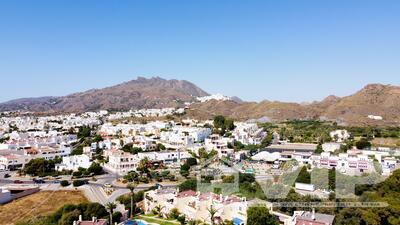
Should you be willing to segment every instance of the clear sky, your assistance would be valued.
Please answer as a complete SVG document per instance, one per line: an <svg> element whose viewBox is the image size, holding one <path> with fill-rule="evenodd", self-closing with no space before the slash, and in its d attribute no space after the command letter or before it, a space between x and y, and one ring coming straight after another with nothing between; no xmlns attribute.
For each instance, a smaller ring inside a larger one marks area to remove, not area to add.
<svg viewBox="0 0 400 225"><path fill-rule="evenodd" d="M336 0L332 1L314 0L262 0L258 1L246 0L114 0L74 0L25 1L0 1L0 68L1 88L0 101L23 97L56 96L93 88L98 88L134 79L138 76L183 79L193 82L208 92L239 96L246 100L260 100L264 99L301 102L321 99L330 94L342 96L353 93L368 83L400 84L400 1Z"/></svg>

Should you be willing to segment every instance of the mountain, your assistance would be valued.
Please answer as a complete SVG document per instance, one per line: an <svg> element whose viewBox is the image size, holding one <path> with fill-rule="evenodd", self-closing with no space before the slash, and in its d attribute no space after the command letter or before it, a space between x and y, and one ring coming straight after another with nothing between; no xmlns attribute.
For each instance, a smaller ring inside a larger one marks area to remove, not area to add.
<svg viewBox="0 0 400 225"><path fill-rule="evenodd" d="M231 117L235 119L245 120L252 119L267 118L273 121L317 119L335 121L341 124L354 125L400 125L400 86L376 84L369 84L359 91L352 95L341 98L333 95L329 96L323 100L307 104L290 103L274 101L250 102L242 102L226 101L222 102L214 101L193 104L188 112L189 116L204 118L209 118L215 115L220 114ZM382 120L375 120L367 117L373 115L382 117Z"/></svg>
<svg viewBox="0 0 400 225"><path fill-rule="evenodd" d="M0 104L0 111L5 111L22 110L38 112L79 112L103 109L112 110L124 110L146 108L157 108L181 106L185 102L192 101L199 97L207 96L207 93L190 82L182 80L168 80L157 77L148 79L141 77L137 79L117 85L101 89L95 89L84 92L76 93L61 97L53 97L27 98L14 100Z"/></svg>
<svg viewBox="0 0 400 225"><path fill-rule="evenodd" d="M212 99L202 102L195 101L199 97L209 96L209 94L190 82L182 80L168 80L157 77L148 79L140 77L135 80L102 89L95 89L60 97L27 98L14 100L0 104L0 111L6 111L21 110L37 112L80 112L104 109L111 110L123 110L147 108L182 107L185 102L193 102L186 111L186 117L192 117L200 119L208 119L220 114L240 120L258 119L262 118L273 121L317 119L335 121L341 124L356 125L400 125L400 86L377 84L369 84L356 93L345 97L329 96L322 100L304 104L274 101L246 102L236 97L228 98L230 100L220 100ZM369 119L369 115L377 116Z"/></svg>
<svg viewBox="0 0 400 225"><path fill-rule="evenodd" d="M373 122L384 123L400 123L400 87L398 86L377 84L369 84L359 91L352 95L342 98L337 102L327 107L324 110L323 116L329 119L334 119L344 121L350 121L355 124L368 124ZM374 121L368 118L368 115L373 115L380 116L384 119L381 121Z"/></svg>

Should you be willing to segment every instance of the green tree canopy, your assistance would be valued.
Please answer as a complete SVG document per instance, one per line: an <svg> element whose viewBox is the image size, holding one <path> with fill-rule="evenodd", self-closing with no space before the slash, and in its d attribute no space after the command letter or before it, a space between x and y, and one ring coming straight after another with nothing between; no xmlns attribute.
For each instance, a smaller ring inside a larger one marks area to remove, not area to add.
<svg viewBox="0 0 400 225"><path fill-rule="evenodd" d="M270 214L268 209L265 207L250 207L247 211L247 224L256 225L279 225L279 223L275 217Z"/></svg>

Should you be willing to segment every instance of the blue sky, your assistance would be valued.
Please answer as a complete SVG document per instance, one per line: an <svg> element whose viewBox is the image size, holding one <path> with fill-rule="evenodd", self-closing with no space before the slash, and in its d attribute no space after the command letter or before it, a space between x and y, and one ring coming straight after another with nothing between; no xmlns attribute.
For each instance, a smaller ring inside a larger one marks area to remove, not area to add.
<svg viewBox="0 0 400 225"><path fill-rule="evenodd" d="M0 1L0 64L1 90L0 101L23 97L61 95L93 88L99 88L134 79L138 76L183 79L193 82L210 93L219 93L238 96L246 100L260 100L264 99L301 102L321 99L330 94L342 96L353 93L368 83L400 84L400 1L337 0L333 1L307 0L296 1L272 0L249 1L237 0L179 0L105 1L99 0L69 1L20 1Z"/></svg>

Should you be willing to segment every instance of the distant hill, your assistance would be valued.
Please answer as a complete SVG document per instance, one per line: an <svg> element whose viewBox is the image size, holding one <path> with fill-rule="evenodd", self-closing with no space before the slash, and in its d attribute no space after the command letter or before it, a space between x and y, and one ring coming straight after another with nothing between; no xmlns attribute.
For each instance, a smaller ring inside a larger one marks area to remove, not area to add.
<svg viewBox="0 0 400 225"><path fill-rule="evenodd" d="M123 110L147 108L180 107L184 106L184 102L194 102L187 111L186 116L202 119L208 119L219 114L242 120L266 118L273 121L317 119L335 121L341 124L356 125L400 125L400 86L377 84L369 84L355 94L341 98L333 95L329 96L323 100L305 104L274 101L246 102L236 97L224 101L212 100L201 102L196 102L196 98L210 95L190 82L182 80L168 80L157 77L148 79L140 77L138 79L102 89L95 89L60 97L27 98L14 100L0 104L0 111L6 111L21 110L37 112L80 112L104 109L109 110ZM375 120L367 117L371 115L378 116L383 120Z"/></svg>
<svg viewBox="0 0 400 225"><path fill-rule="evenodd" d="M182 80L168 80L157 77L148 79L140 77L137 79L117 85L101 89L95 89L84 92L76 93L61 97L53 97L27 98L14 100L0 104L0 111L4 111L23 110L37 112L80 112L103 109L112 110L124 110L144 108L157 108L181 106L185 102L194 100L198 97L207 96L207 93L190 82Z"/></svg>
<svg viewBox="0 0 400 225"><path fill-rule="evenodd" d="M293 120L296 119L300 120L313 119L336 121L341 124L356 125L400 125L400 86L376 84L369 84L355 94L341 98L332 95L319 102L315 102L308 104L290 103L274 101L250 102L242 102L226 101L222 102L214 101L193 104L188 112L189 116L204 118L209 118L216 114L220 114L243 120L260 118L265 117L275 121ZM382 116L383 120L375 120L368 118L368 115Z"/></svg>
<svg viewBox="0 0 400 225"><path fill-rule="evenodd" d="M328 119L334 119L351 123L356 124L384 123L388 124L397 123L398 126L400 122L400 87L398 86L377 84L369 84L359 91L352 95L340 99L332 104L326 106L323 111L322 115ZM383 116L383 121L374 121L368 118L368 115Z"/></svg>

